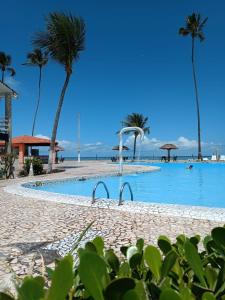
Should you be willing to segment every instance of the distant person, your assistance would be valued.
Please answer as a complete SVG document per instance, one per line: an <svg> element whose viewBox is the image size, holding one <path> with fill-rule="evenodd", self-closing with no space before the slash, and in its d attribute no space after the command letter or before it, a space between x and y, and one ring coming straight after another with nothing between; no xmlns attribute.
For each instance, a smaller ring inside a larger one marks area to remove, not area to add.
<svg viewBox="0 0 225 300"><path fill-rule="evenodd" d="M190 170L193 169L193 165L190 165L186 168Z"/></svg>

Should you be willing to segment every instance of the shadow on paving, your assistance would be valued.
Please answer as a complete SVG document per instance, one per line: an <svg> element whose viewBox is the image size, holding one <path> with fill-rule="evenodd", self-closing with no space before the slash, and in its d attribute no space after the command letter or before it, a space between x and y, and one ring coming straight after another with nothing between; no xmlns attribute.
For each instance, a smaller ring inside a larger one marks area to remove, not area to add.
<svg viewBox="0 0 225 300"><path fill-rule="evenodd" d="M15 247L21 250L22 252L22 254L16 258L19 258L17 259L23 261L23 257L29 254L36 254L36 256L37 258L41 256L43 257L44 262L46 265L52 263L56 259L60 258L60 256L57 252L56 250L49 250L44 248L52 242L47 241L49 242L40 242L20 243L16 243L8 245L9 246Z"/></svg>

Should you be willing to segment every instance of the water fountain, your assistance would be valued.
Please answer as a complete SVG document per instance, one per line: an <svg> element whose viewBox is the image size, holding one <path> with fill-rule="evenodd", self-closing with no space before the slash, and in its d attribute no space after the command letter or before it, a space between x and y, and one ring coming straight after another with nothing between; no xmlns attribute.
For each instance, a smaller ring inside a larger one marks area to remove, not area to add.
<svg viewBox="0 0 225 300"><path fill-rule="evenodd" d="M123 169L123 159L122 155L123 145L123 139L122 137L123 133L131 131L138 131L140 134L140 140L142 141L144 137L144 131L139 127L124 127L126 128L122 128L119 133L119 175L122 175Z"/></svg>

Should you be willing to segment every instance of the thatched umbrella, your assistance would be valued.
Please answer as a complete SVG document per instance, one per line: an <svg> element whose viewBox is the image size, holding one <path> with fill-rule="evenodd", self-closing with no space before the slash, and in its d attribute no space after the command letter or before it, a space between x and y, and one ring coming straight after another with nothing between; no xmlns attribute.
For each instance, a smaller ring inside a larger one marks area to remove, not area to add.
<svg viewBox="0 0 225 300"><path fill-rule="evenodd" d="M113 150L115 150L119 151L119 145L115 146L111 149ZM130 150L128 147L123 145L123 150Z"/></svg>
<svg viewBox="0 0 225 300"><path fill-rule="evenodd" d="M159 148L161 149L169 151L168 152L168 163L170 160L170 151L175 149L179 149L178 148L176 145L172 144L164 144L164 145Z"/></svg>

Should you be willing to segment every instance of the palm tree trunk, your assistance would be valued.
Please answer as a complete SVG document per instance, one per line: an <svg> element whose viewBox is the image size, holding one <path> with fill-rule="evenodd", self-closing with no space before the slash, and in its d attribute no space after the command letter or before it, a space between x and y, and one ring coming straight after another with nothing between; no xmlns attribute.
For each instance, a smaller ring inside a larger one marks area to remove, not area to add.
<svg viewBox="0 0 225 300"><path fill-rule="evenodd" d="M5 118L7 126L8 140L5 144L5 147L7 154L12 154L12 100L11 95L7 94L5 97Z"/></svg>
<svg viewBox="0 0 225 300"><path fill-rule="evenodd" d="M53 153L54 151L57 132L58 125L61 111L64 99L65 94L69 81L71 74L71 72L67 72L66 74L66 78L62 89L58 104L58 106L55 117L54 124L52 132L51 142L49 154L48 167L48 173L51 173L53 161L52 162L53 157Z"/></svg>
<svg viewBox="0 0 225 300"><path fill-rule="evenodd" d="M135 160L136 156L136 146L137 136L135 133L134 140L133 155L133 160Z"/></svg>
<svg viewBox="0 0 225 300"><path fill-rule="evenodd" d="M196 38L192 37L192 67L194 83L195 93L196 99L197 117L198 135L198 159L201 160L202 160L201 145L201 135L200 118L200 113L199 102L198 91L196 75L195 66L195 59L194 55L195 45L195 39Z"/></svg>
<svg viewBox="0 0 225 300"><path fill-rule="evenodd" d="M38 96L37 103L34 116L32 130L32 136L34 135L34 131L36 122L37 115L39 108L40 101L41 91L41 87L42 71L42 66L39 66L39 75L38 90Z"/></svg>

